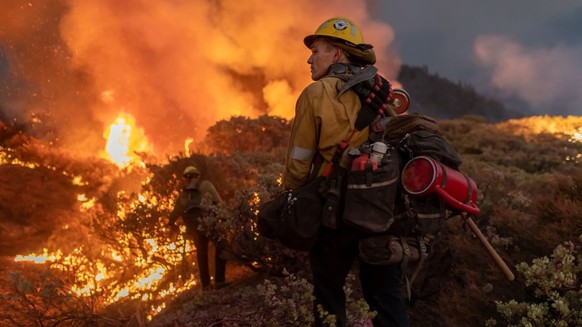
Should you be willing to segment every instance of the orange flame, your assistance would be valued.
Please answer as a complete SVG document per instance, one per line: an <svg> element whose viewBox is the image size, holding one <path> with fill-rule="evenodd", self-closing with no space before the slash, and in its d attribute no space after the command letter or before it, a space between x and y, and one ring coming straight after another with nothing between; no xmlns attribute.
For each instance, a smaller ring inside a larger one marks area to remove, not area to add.
<svg viewBox="0 0 582 327"><path fill-rule="evenodd" d="M574 143L582 143L582 116L569 116L565 117L559 116L545 116L535 116L518 119L513 119L497 124L497 127L504 131L523 136L527 140L539 134L545 134L554 135L558 137L567 137L569 142ZM582 153L576 153L563 158L567 161L580 164L582 161Z"/></svg>
<svg viewBox="0 0 582 327"><path fill-rule="evenodd" d="M497 124L497 127L505 131L507 131L517 135L521 135L527 138L533 135L544 133L550 134L565 135L571 137L571 142L575 142L581 139L580 134L582 130L582 116L569 116L565 117L559 116L549 116L534 116L517 119L511 119Z"/></svg>
<svg viewBox="0 0 582 327"><path fill-rule="evenodd" d="M144 134L144 131L136 126L135 119L131 115L124 113L120 113L115 120L104 133L104 136L107 140L105 151L105 158L109 159L120 167L126 167L133 163L142 163L136 153L141 152L151 152L152 150Z"/></svg>

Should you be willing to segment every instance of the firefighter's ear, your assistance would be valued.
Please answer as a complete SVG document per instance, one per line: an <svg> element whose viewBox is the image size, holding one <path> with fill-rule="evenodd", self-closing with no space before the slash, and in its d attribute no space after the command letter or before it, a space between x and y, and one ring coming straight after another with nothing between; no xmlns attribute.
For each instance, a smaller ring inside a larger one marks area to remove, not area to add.
<svg viewBox="0 0 582 327"><path fill-rule="evenodd" d="M344 50L338 47L335 47L333 51L333 63L336 63L345 62L345 59L347 59Z"/></svg>

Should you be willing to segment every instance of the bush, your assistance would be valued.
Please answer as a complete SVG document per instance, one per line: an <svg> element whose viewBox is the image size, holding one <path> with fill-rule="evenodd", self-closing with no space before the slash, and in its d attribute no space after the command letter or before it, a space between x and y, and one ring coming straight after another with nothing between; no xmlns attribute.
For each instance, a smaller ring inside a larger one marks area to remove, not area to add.
<svg viewBox="0 0 582 327"><path fill-rule="evenodd" d="M550 258L544 257L534 259L531 265L523 262L515 267L525 278L525 285L531 288L532 297L522 302L511 300L507 302L496 301L497 310L509 327L552 326L582 326L582 303L580 281L582 274L582 256L579 251L580 245L573 242L566 242L555 248ZM491 319L487 322L487 326L497 326L497 320ZM582 234L578 240L582 241Z"/></svg>
<svg viewBox="0 0 582 327"><path fill-rule="evenodd" d="M268 321L263 322L265 326L279 326L283 321L285 325L300 326L309 326L313 324L313 305L312 284L304 278L300 278L293 274L288 274L283 280L273 281L265 280L262 285L257 286L258 292L264 296L265 305L272 309L272 314ZM375 316L376 312L371 312L369 307L355 288L355 277L351 272L348 276L344 291L346 295L346 313L349 326L355 326L364 325L367 321ZM319 307L318 312L323 319L324 326L335 326L336 321L336 317L330 314Z"/></svg>

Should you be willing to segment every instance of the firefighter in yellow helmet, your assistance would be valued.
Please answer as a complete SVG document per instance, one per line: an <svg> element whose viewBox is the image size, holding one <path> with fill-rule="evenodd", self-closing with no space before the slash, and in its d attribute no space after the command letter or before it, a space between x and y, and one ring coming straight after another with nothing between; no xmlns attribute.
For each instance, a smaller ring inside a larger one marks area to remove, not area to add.
<svg viewBox="0 0 582 327"><path fill-rule="evenodd" d="M183 222L186 226L186 230L188 234L193 240L196 247L197 263L201 284L203 289L209 289L211 286L211 281L209 265L209 240L204 231L198 230L199 220L203 214L202 201L205 196L214 203L222 203L222 200L215 187L209 180L201 180L200 171L194 166L187 166L182 173L183 176L184 186L179 196L175 201L175 205L169 217L169 225L174 233L177 227L175 224L178 218L182 218ZM225 284L226 261L221 255L221 250L219 246L215 244L216 249L215 254L215 274L214 276L215 288L222 288Z"/></svg>
<svg viewBox="0 0 582 327"><path fill-rule="evenodd" d="M336 17L327 20L320 25L314 33L305 37L304 42L311 52L307 62L310 66L311 77L314 82L307 86L298 98L285 165L283 184L286 189L294 189L305 185L313 176L320 175L331 162L338 144L344 140L349 140L350 148L360 145L368 139L368 127L355 131L355 123L362 105L362 100L354 91L350 90L338 96L338 92L345 83L345 75L355 74L367 66L376 63L376 57L372 45L365 43L362 32L354 22L345 17ZM322 228L316 244L310 252L310 260L313 277L315 302L314 307L315 326L323 326L317 307L321 306L328 313L336 316L338 326L346 326L345 297L343 288L347 275L358 255L359 232L340 223L338 229ZM364 296L372 311L378 312L373 321L375 326L408 326L408 319L400 289L400 265L387 266L373 265L359 260L360 280Z"/></svg>

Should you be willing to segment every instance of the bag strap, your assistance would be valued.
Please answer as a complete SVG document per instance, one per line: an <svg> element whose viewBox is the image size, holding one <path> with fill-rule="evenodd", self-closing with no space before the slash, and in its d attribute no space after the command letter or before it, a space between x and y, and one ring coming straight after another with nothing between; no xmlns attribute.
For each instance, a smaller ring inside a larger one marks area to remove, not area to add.
<svg viewBox="0 0 582 327"><path fill-rule="evenodd" d="M322 175L327 179L327 189L324 194L325 200L321 217L322 225L325 227L332 229L338 229L340 217L339 216L340 210L339 210L342 198L342 189L344 182L342 170L339 163L344 152L349 147L349 142L358 130L354 129L347 138L338 144L335 152L330 163L326 166Z"/></svg>

